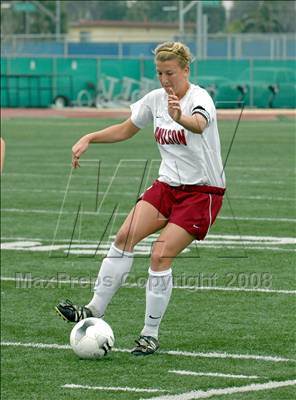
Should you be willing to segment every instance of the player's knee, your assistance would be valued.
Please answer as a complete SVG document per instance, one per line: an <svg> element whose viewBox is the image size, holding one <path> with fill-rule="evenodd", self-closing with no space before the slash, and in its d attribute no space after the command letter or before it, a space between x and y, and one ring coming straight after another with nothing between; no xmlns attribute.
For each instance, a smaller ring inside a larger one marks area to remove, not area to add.
<svg viewBox="0 0 296 400"><path fill-rule="evenodd" d="M123 250L131 252L133 251L133 248L136 243L133 242L131 232L123 228L118 231L118 232L115 239L115 246L120 249Z"/></svg>
<svg viewBox="0 0 296 400"><path fill-rule="evenodd" d="M115 246L121 249L125 246L127 242L128 234L124 229L120 229L117 234L115 240Z"/></svg>
<svg viewBox="0 0 296 400"><path fill-rule="evenodd" d="M168 260L162 255L162 251L157 250L153 250L151 256L151 269L155 271L158 271L163 269L163 267L165 267L168 262Z"/></svg>

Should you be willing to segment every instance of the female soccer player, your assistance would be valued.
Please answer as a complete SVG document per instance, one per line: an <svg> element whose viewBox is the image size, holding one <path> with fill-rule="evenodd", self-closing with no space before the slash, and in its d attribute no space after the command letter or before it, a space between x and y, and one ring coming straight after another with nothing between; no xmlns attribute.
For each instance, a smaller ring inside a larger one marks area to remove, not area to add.
<svg viewBox="0 0 296 400"><path fill-rule="evenodd" d="M74 168L79 167L79 159L91 143L112 143L129 139L150 122L154 122L154 134L162 159L158 179L146 190L128 216L118 232L115 240L101 266L95 286L92 300L86 306L78 306L67 300L58 304L55 309L65 320L75 322L91 316L102 317L107 306L132 267L134 246L143 239L161 229L161 233L153 246L146 290L146 307L144 327L132 351L133 355L146 355L154 353L159 347L158 334L160 323L168 306L172 289L172 273L171 266L174 258L194 240L203 240L221 208L225 185L215 107L209 94L199 86L191 84L189 80L189 69L192 58L189 49L181 42L166 42L155 48L155 61L158 77L162 88L153 90L131 106L131 116L124 122L84 136L72 147L72 164Z"/></svg>

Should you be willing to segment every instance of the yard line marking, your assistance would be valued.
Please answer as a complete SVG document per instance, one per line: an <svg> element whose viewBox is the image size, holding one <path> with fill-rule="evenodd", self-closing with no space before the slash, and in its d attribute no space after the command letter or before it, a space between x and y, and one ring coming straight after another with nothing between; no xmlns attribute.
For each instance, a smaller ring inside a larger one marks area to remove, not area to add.
<svg viewBox="0 0 296 400"><path fill-rule="evenodd" d="M231 216L219 216L218 219L231 220L236 219L234 220L251 221L261 221L284 222L296 222L296 218L291 218L259 217L251 217L235 216L235 219ZM52 214L60 215L60 211L47 209L48 210L40 209L30 209L8 208L1 208L2 213L3 212L28 213ZM110 213L102 212L98 213L93 211L85 211L80 213L80 215L106 215L110 216ZM63 211L62 214L69 215L73 215L75 211L69 212L71 211ZM128 214L127 212L123 213L117 213L117 212L113 215L122 216L127 216Z"/></svg>
<svg viewBox="0 0 296 400"><path fill-rule="evenodd" d="M51 343L53 344L37 343L33 343L27 342L29 343L15 342L1 341L1 346L23 347L31 348L44 349L51 349L66 350L71 349L71 346L69 345L63 345L57 344Z"/></svg>
<svg viewBox="0 0 296 400"><path fill-rule="evenodd" d="M247 165L245 166L230 166L230 164L227 168L227 169L240 170L245 171L243 172L250 171L261 172L265 170L266 171L272 171L279 172L279 170L278 168L268 167L263 167L265 166L259 167L248 167ZM283 170L293 172L295 168L291 167L287 167Z"/></svg>
<svg viewBox="0 0 296 400"><path fill-rule="evenodd" d="M296 290L271 289L259 288L248 288L230 287L208 286L200 286L174 285L173 288L175 289L197 291L201 290L210 291L235 292L248 292L255 293L253 292L262 293L283 294L294 295L296 294ZM35 277L27 276L25 273L23 277L9 277L1 276L0 281L13 282L17 282L21 289L23 284L33 283L34 288L34 282L39 283L57 284L86 285L95 284L96 278L92 280L82 278L78 279L75 278L71 279L60 279L52 278L46 279ZM144 283L143 280L140 284L134 283L125 283L121 286L124 288L131 289L135 288L142 289L146 289L146 280Z"/></svg>
<svg viewBox="0 0 296 400"><path fill-rule="evenodd" d="M277 222L275 221L282 222L296 222L296 219L294 218L283 218L265 217L243 217L235 216L235 218L234 218L231 216L220 216L219 219L232 220L250 221L270 221Z"/></svg>
<svg viewBox="0 0 296 400"><path fill-rule="evenodd" d="M230 200L234 199L247 200L254 200L273 201L295 201L295 198L291 197L276 197L270 196L266 197L262 196L241 196L231 195L229 196Z"/></svg>
<svg viewBox="0 0 296 400"><path fill-rule="evenodd" d="M61 214L60 210L48 209L28 209L8 208L3 208L2 207L1 212L23 213L28 213L47 214L52 215L50 214L58 215L62 214L65 215L72 215L77 212L77 210L69 211L63 211ZM104 212L100 212L100 213L92 211L84 211L79 213L81 214L79 215L105 215L110 216L110 213ZM129 214L127 213L116 213L118 212L114 213L118 216L126 216Z"/></svg>
<svg viewBox="0 0 296 400"><path fill-rule="evenodd" d="M291 294L295 295L296 294L296 290L269 289L259 288L246 288L232 287L204 286L190 286L182 285L184 286L174 285L173 288L176 289L196 291L200 290L211 291L235 292L253 292L266 293L287 294ZM136 284L130 284L126 283L121 287L130 288L143 288Z"/></svg>
<svg viewBox="0 0 296 400"><path fill-rule="evenodd" d="M241 181L234 183L237 185L242 184L240 185L251 184L257 185L264 184L271 184L275 183L277 185L284 185L288 184L285 182L290 181L289 177L288 179L284 180L270 181L272 180L252 180L242 179Z"/></svg>
<svg viewBox="0 0 296 400"><path fill-rule="evenodd" d="M291 362L295 363L296 359L290 359L282 357L276 356L267 356L244 354L235 354L212 352L208 353L196 352L190 352L167 350L158 351L159 354L178 356L193 357L207 358L238 359L247 359L259 361L274 362ZM29 348L46 349L52 349L65 350L71 349L70 345L51 344L49 343L46 344L42 343L30 343L2 341L0 346L25 347ZM112 351L126 353L130 353L130 349L113 348Z"/></svg>
<svg viewBox="0 0 296 400"><path fill-rule="evenodd" d="M75 242L70 244L62 243L57 244L43 245L42 242L36 241L14 241L12 242L2 242L0 246L2 250L22 251L41 252L48 252L61 251L67 255L71 254L96 256L99 255L105 255L110 247L111 243L100 243L99 247L98 249L98 244L84 244ZM266 246L262 243L257 243L242 241L207 241L199 244L200 248L228 249L259 250L267 250L285 252L296 252L295 248L274 247ZM134 255L145 255L150 256L151 252L151 244L145 242L142 244L136 244L134 251ZM184 253L188 253L194 246L189 246L181 252ZM295 242L288 241L286 242L275 243L280 245L293 244ZM232 246L228 244L232 242ZM275 244L271 242L270 245Z"/></svg>
<svg viewBox="0 0 296 400"><path fill-rule="evenodd" d="M266 171L271 172L271 171L275 172L279 172L279 169L274 167L265 167L267 166L256 167L242 166L228 165L226 170L241 170L245 173L250 171L259 172ZM112 167L116 166L119 162L106 162L100 159L83 159L79 162L82 166L89 167L96 166L98 162L102 162L102 166L108 167ZM71 161L62 163L60 162L49 163L51 162L42 163L42 165L50 167L58 166L67 167L71 166ZM286 167L282 169L284 171L294 173L294 168ZM31 162L27 165L39 168L40 164L35 162ZM123 161L144 161L141 159L131 159L125 160ZM161 163L161 159L154 159L152 161ZM90 124L74 124L78 126L82 125L85 126ZM94 165L86 165L89 163L94 163ZM56 126L56 122L52 125ZM69 126L73 126L72 122ZM44 125L44 123L41 124ZM17 146L20 147L22 146Z"/></svg>
<svg viewBox="0 0 296 400"><path fill-rule="evenodd" d="M287 294L291 294L295 295L296 294L296 290L269 289L259 288L250 288L228 287L221 287L215 286L211 287L199 286L201 287L187 286L174 286L175 289L180 289L199 290L211 291L240 292L249 292L268 293Z"/></svg>
<svg viewBox="0 0 296 400"><path fill-rule="evenodd" d="M220 373L202 372L198 372L183 370L170 370L167 372L179 375L192 376L201 376L218 377L227 378L246 379L254 379L265 378L254 375L246 375L228 374Z"/></svg>
<svg viewBox="0 0 296 400"><path fill-rule="evenodd" d="M269 356L265 356L245 354L234 354L224 353L212 352L208 353L194 352L181 351L177 351L169 350L171 351L162 352L164 351L159 351L159 353L162 353L172 355L190 357L212 358L231 359L244 359L261 361L280 362L288 362L288 361L292 362L296 362L296 360L292 359L286 359L281 357Z"/></svg>
<svg viewBox="0 0 296 400"><path fill-rule="evenodd" d="M27 176L27 177L32 178L40 178L47 179L51 178L54 179L58 178L65 179L65 180L69 178L69 176L65 174L66 175L61 175L60 173L54 174L49 174L47 173L43 174L27 173L21 174L23 173L3 173L2 175L8 176L19 177L23 178ZM136 176L115 176L116 179L120 178L121 183L122 182L129 182L131 183L136 181L140 181L140 178ZM77 176L78 179L92 179L90 178L96 179L95 175L88 174L88 175L84 174L82 175ZM108 182L108 184L113 177L113 175L104 175L100 180L104 182ZM94 164L93 167L94 167L98 166ZM133 167L136 168L136 166Z"/></svg>
<svg viewBox="0 0 296 400"><path fill-rule="evenodd" d="M271 242L289 244L296 244L296 238L292 237L268 236L241 235L225 234L208 234L206 239L203 243L207 241L212 241L212 239L231 240L235 240L239 242L246 240L246 241L259 242ZM1 240L26 241L52 242L52 238L33 238L29 237L9 236L2 236ZM149 242L153 243L158 238L159 234L155 233L150 235L141 242ZM98 241L92 240L73 239L72 242L92 244L97 245ZM56 242L64 243L69 243L69 238L61 238L56 240ZM116 235L110 235L110 246Z"/></svg>
<svg viewBox="0 0 296 400"><path fill-rule="evenodd" d="M67 190L61 189L32 189L28 188L24 189L18 189L10 188L12 189L5 188L5 192L10 192L41 193L58 193L65 194ZM93 190L78 190L70 189L69 191L68 189L68 194L74 194L72 193L79 194L90 194L95 195L98 193L99 195L103 195L107 192L103 191L97 192ZM130 191L128 192L110 192L112 195L117 196L123 196L121 195L133 197L136 195Z"/></svg>
<svg viewBox="0 0 296 400"><path fill-rule="evenodd" d="M242 242L240 247L239 244L235 246L230 246L225 243L226 244L216 245L211 245L210 243L206 245L201 246L207 248L212 248L219 249L221 248L226 250L231 249L238 249L241 247L242 249L249 250L269 250L274 251L291 252L295 252L296 250L296 249L291 249L276 247L272 247L260 246L262 247L256 246L247 246L243 244Z"/></svg>
<svg viewBox="0 0 296 400"><path fill-rule="evenodd" d="M62 175L58 173L56 174L52 173L50 174L46 173L42 174L34 173L8 173L6 172L1 175L9 177L23 177L21 178L27 177L54 178L58 177L67 179L68 175ZM270 180L249 180L245 179L235 182L236 186L240 185L253 184L265 184L263 183L270 184L272 181L272 185L287 185L287 183L293 180L287 177L279 180L274 181ZM129 182L134 182L135 180L139 181L141 178L134 176L127 176L123 177L120 177L121 181L123 180ZM94 175L88 174L82 174L77 177L82 178L94 178ZM113 176L111 175L104 175L103 179L109 181ZM139 161L143 162L145 160L120 160L123 162L128 161L132 162L135 161L139 162ZM96 167L98 161L92 165L89 165L89 167ZM128 166L131 168L138 168L135 164L134 166ZM115 163L113 167L117 167L119 163ZM70 162L68 165L70 166ZM124 167L127 168L127 166ZM104 168L104 163L103 166Z"/></svg>
<svg viewBox="0 0 296 400"><path fill-rule="evenodd" d="M153 393L164 392L168 392L167 390L150 388L145 388L125 387L119 387L99 386L93 386L74 384L66 384L61 386L62 388L77 389L99 390L104 391L113 391L134 392L140 392Z"/></svg>
<svg viewBox="0 0 296 400"><path fill-rule="evenodd" d="M201 390L188 392L186 393L174 395L166 395L150 398L144 400L186 400L203 399L212 397L216 396L227 395L238 393L255 392L265 390L269 390L283 387L292 386L296 385L296 380L289 380L285 381L270 381L266 383L258 384L252 384L244 386L238 387L233 387L212 389L205 391Z"/></svg>
<svg viewBox="0 0 296 400"><path fill-rule="evenodd" d="M221 234L210 234L206 237L208 238L215 239L226 239L242 241L240 240L260 241L275 241L279 242L284 241L284 242L289 241L289 243L296 243L296 238L292 237L288 237L270 236L263 236L245 235Z"/></svg>
<svg viewBox="0 0 296 400"><path fill-rule="evenodd" d="M296 249L288 249L273 247L255 247L245 246L241 249L248 250L268 250L278 252L289 252L293 253L296 252ZM79 250L74 250L64 251L64 253L71 255L77 255L94 256L94 251L84 250ZM221 245L221 246L208 245L210 246L205 246L206 248L219 249L225 249L225 246ZM134 250L134 254L137 255L147 255L147 252L145 250L141 251ZM106 255L106 251L104 250L97 250L96 252L96 256L101 255ZM241 247L235 246L227 246L226 250L227 249L238 249ZM245 258L245 256L239 256L239 255L234 258ZM26 250L31 251L30 249L23 249L21 250ZM45 250L49 252L50 249ZM57 250L54 247L53 250ZM182 251L185 252L186 250Z"/></svg>

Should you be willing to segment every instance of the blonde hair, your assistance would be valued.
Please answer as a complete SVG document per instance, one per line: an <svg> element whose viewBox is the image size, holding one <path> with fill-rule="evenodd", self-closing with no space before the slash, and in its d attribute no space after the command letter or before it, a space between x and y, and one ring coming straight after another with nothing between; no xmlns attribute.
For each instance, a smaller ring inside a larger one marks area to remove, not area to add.
<svg viewBox="0 0 296 400"><path fill-rule="evenodd" d="M153 52L155 55L155 62L162 62L175 59L178 60L180 67L184 69L187 66L191 63L193 58L191 54L190 50L187 46L180 42L164 42L156 47Z"/></svg>

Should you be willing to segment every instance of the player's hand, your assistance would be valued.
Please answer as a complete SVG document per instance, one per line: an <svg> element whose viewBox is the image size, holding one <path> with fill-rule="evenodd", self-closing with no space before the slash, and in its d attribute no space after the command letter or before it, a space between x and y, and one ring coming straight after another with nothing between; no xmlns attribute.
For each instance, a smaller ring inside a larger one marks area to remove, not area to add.
<svg viewBox="0 0 296 400"><path fill-rule="evenodd" d="M89 145L89 140L87 136L88 135L84 136L72 147L72 164L73 168L77 168L80 167L79 160L80 156L86 151Z"/></svg>
<svg viewBox="0 0 296 400"><path fill-rule="evenodd" d="M182 113L181 108L178 97L177 97L172 88L169 88L168 91L168 112L172 119L176 121L177 122L179 121Z"/></svg>

